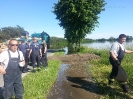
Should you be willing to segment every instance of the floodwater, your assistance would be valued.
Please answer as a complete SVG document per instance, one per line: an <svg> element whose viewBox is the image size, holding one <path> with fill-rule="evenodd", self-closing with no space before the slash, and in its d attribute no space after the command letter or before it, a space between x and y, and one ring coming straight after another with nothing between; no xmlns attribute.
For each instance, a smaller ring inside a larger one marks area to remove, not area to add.
<svg viewBox="0 0 133 99"><path fill-rule="evenodd" d="M85 66L78 65L74 65L62 64L60 69L59 72L58 77L47 97L47 99L100 99L100 95L96 92L98 92L98 89L94 82L92 80Z"/></svg>
<svg viewBox="0 0 133 99"><path fill-rule="evenodd" d="M90 48L103 49L110 49L111 45L115 42L111 42L108 41L104 42L99 42L85 43L81 45L86 46ZM131 42L125 42L123 43L125 47L125 48L129 48L133 45L133 41Z"/></svg>

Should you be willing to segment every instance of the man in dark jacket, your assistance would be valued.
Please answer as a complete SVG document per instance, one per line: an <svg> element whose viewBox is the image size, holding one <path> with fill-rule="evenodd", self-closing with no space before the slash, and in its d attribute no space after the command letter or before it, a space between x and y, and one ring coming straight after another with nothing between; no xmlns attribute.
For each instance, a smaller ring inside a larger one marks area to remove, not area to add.
<svg viewBox="0 0 133 99"><path fill-rule="evenodd" d="M19 50L22 51L23 55L25 59L25 66L24 66L22 71L23 73L27 72L28 60L27 51L28 47L25 43L25 41L22 41L20 45L19 46Z"/></svg>

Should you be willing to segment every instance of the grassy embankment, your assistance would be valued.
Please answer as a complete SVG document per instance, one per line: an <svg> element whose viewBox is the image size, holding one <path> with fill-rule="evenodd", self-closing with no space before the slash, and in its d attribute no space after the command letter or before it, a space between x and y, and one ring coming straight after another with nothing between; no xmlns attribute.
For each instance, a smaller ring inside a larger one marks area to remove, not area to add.
<svg viewBox="0 0 133 99"><path fill-rule="evenodd" d="M48 67L47 69L49 70L44 70L44 68L42 68L40 72L32 73L28 74L27 76L23 78L24 90L25 90L24 95L24 99L46 99L46 97L48 93L50 90L50 89L55 81L58 75L58 71L60 67L61 63L60 61L50 61L49 59L48 63ZM61 53L56 52L58 53L55 53L55 55L60 55L58 54L62 55L64 53L59 52Z"/></svg>
<svg viewBox="0 0 133 99"><path fill-rule="evenodd" d="M109 49L105 48L107 49L102 49L82 48L81 52L84 53L89 52L87 53L92 53L100 56L101 58L97 60L93 60L88 64L90 64L92 65L88 68L92 75L92 76L96 83L99 87L99 91L102 96L101 98L104 99L133 99L131 95L132 94L127 94L123 93L122 89L120 88L119 83L115 81L113 85L111 86L106 85L108 84L108 77L111 71L111 64L109 62ZM133 63L132 59L133 57L133 53L131 54L126 54L123 61L122 62L122 66L125 70L128 76L128 79L130 83L129 84L132 91L133 85ZM130 46L126 49L131 49L132 47Z"/></svg>

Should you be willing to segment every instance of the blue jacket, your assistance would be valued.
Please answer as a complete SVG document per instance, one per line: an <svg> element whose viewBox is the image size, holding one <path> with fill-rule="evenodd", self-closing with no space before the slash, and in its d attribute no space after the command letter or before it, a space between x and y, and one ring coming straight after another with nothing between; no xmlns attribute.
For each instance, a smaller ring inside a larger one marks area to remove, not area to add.
<svg viewBox="0 0 133 99"><path fill-rule="evenodd" d="M19 49L21 51L24 53L26 53L26 49L29 47L25 44L20 44Z"/></svg>

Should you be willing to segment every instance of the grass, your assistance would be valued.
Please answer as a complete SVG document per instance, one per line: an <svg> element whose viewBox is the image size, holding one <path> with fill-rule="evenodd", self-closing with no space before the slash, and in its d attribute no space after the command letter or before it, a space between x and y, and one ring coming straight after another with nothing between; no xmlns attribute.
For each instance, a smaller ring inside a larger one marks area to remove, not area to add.
<svg viewBox="0 0 133 99"><path fill-rule="evenodd" d="M23 78L23 83L25 92L24 93L24 98L22 99L46 99L47 95L48 94L50 90L58 75L58 71L60 67L61 62L59 61L53 61L49 60L48 63L49 64L47 69L49 70L45 71L43 67L40 72L32 73L28 74L27 76Z"/></svg>
<svg viewBox="0 0 133 99"><path fill-rule="evenodd" d="M97 60L93 60L90 62L91 66L87 69L91 72L92 76L96 83L99 87L99 91L102 97L100 98L103 99L131 99L132 95L130 94L123 93L122 89L120 88L119 83L115 81L113 85L114 86L110 86L106 85L108 84L108 77L111 71L111 67L112 67L110 63L109 62L109 49L95 49L83 47L81 48L83 53L92 53L100 56L101 58ZM122 66L125 70L128 76L128 79L130 83L129 84L132 91L133 87L133 62L132 60L133 54L126 54L122 62ZM128 48L131 49L131 48L132 47Z"/></svg>

